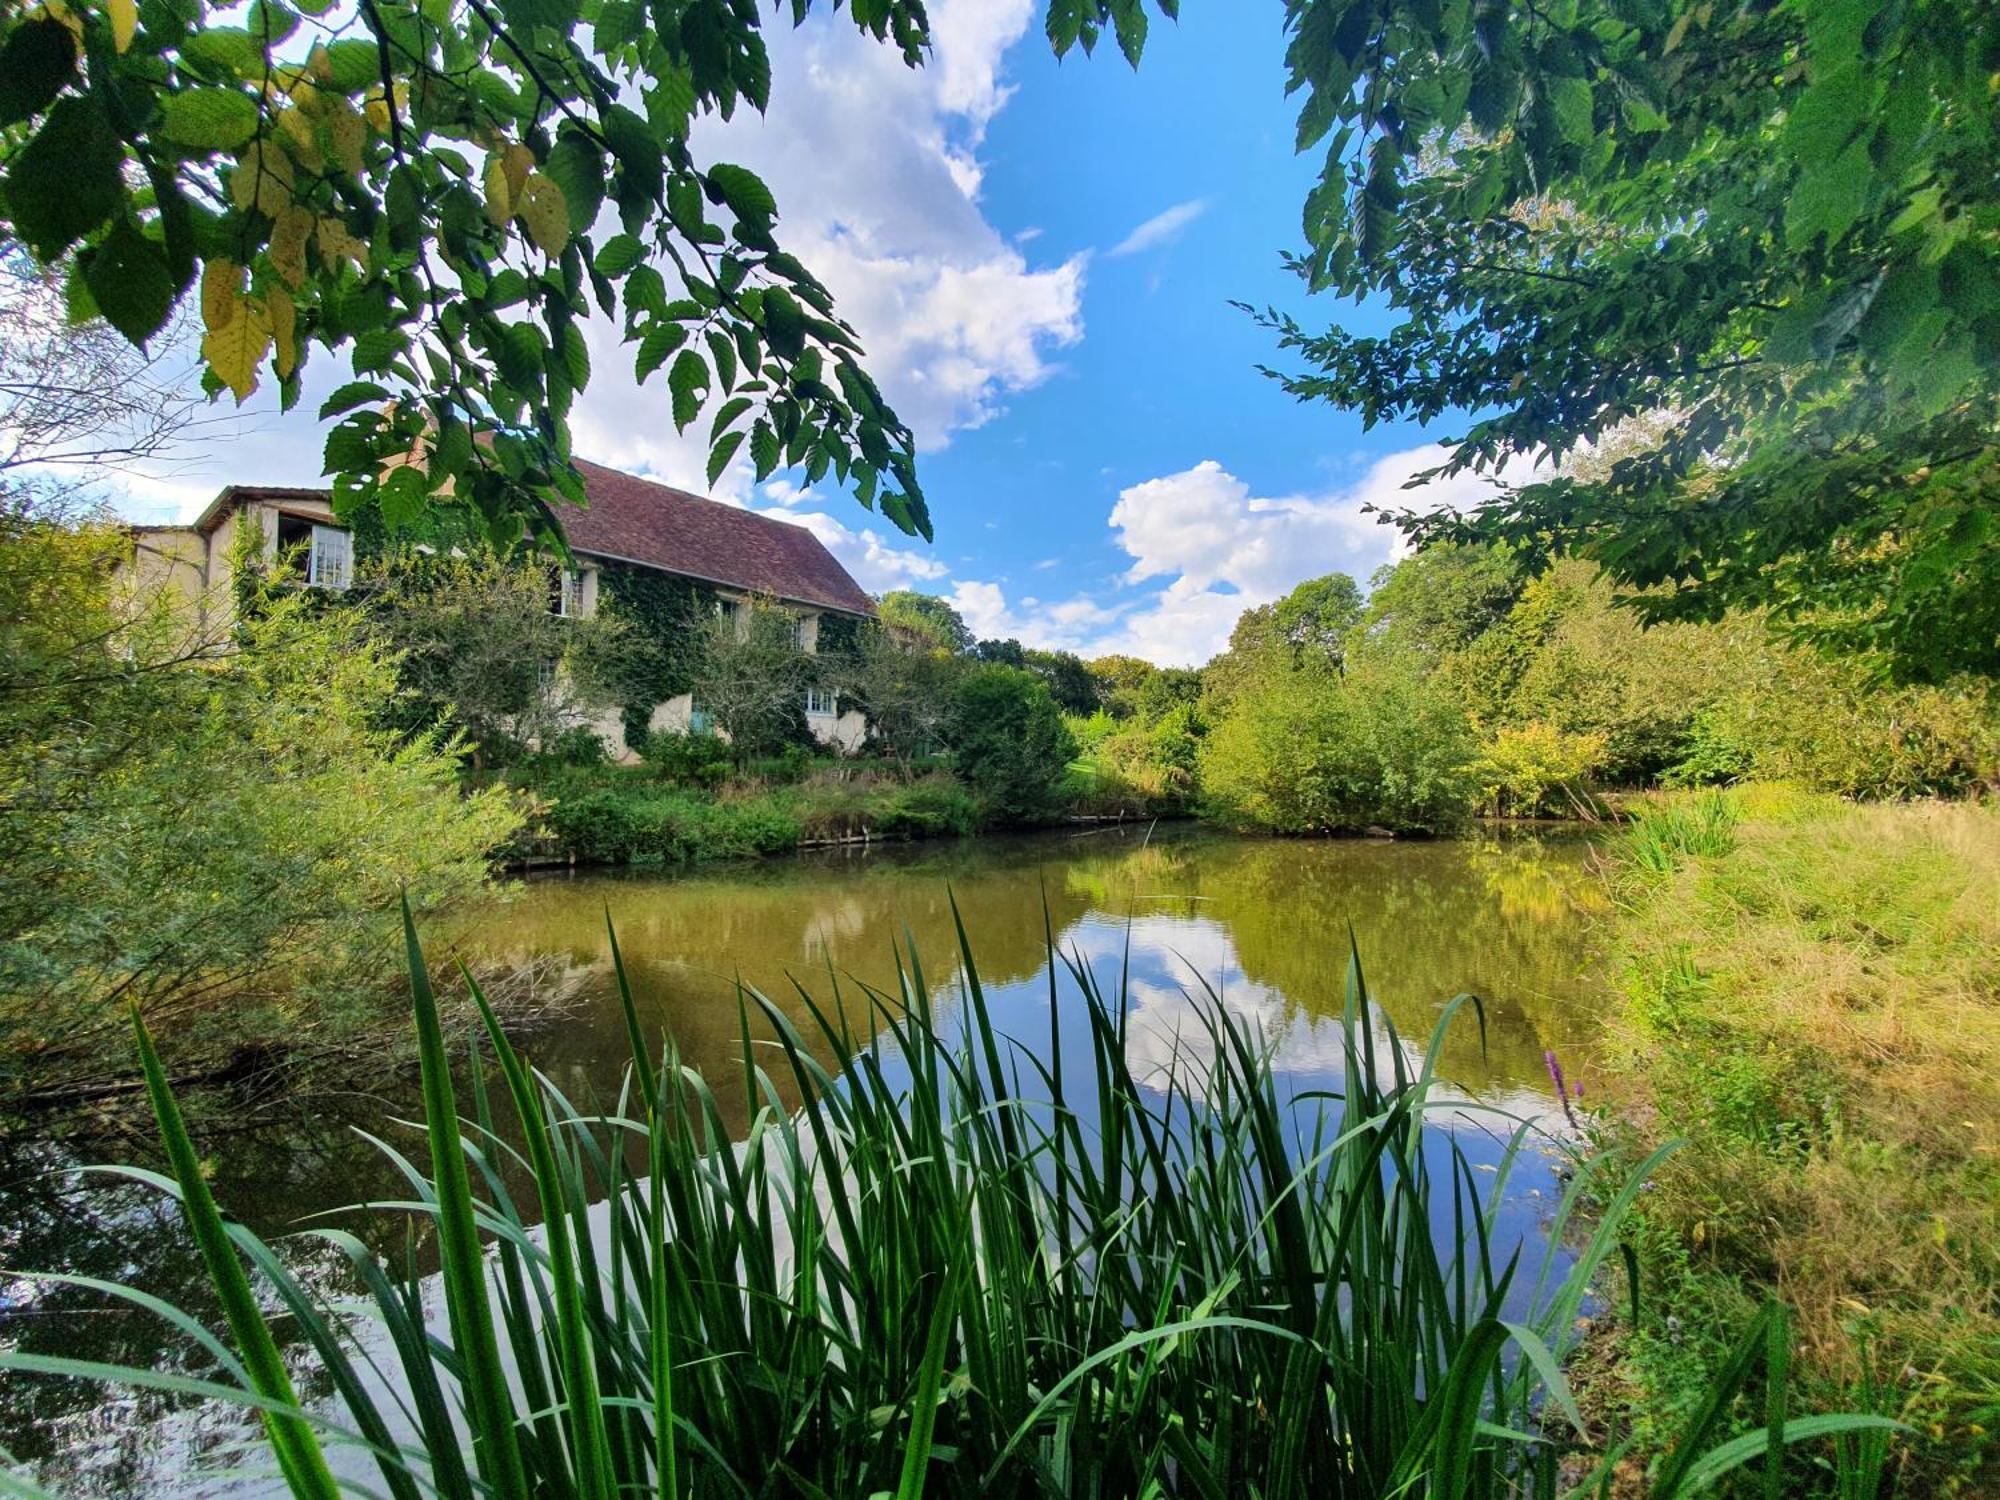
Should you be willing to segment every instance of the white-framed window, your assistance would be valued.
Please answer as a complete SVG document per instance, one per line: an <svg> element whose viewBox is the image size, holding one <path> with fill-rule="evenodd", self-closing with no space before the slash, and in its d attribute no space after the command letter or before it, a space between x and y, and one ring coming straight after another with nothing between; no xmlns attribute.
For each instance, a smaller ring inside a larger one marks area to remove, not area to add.
<svg viewBox="0 0 2000 1500"><path fill-rule="evenodd" d="M838 694L834 690L816 687L810 687L806 690L805 701L807 715L822 716L835 716L838 711Z"/></svg>
<svg viewBox="0 0 2000 1500"><path fill-rule="evenodd" d="M582 597L581 577L578 572L568 569L558 569L552 592L553 613L559 617L574 618L580 614Z"/></svg>
<svg viewBox="0 0 2000 1500"><path fill-rule="evenodd" d="M350 586L352 578L352 535L343 528L313 524L307 560L307 583L314 587L335 590L345 590Z"/></svg>
<svg viewBox="0 0 2000 1500"><path fill-rule="evenodd" d="M803 616L793 615L790 619L789 626L790 642L793 650L803 652L806 648L806 623Z"/></svg>

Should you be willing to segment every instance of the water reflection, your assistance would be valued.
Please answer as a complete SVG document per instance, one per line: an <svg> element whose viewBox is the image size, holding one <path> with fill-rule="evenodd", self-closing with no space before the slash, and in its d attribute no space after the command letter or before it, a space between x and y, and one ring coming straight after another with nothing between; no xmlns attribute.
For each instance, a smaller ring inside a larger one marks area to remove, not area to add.
<svg viewBox="0 0 2000 1500"><path fill-rule="evenodd" d="M1244 841L1194 829L1161 829L848 852L663 878L596 874L531 880L439 938L475 963L535 961L569 970L578 996L574 1011L529 1041L531 1060L577 1101L615 1099L628 1057L604 928L609 910L645 1024L670 1035L740 1120L744 1109L737 982L756 987L811 1031L795 981L823 1001L840 985L852 1024L866 1026L860 986L895 992L898 949L919 954L931 999L948 1025L962 984L952 903L956 898L997 1023L1026 1054L1047 1058L1053 1036L1073 1059L1089 1053L1081 997L1060 970L1050 986L1048 940L1095 971L1107 993L1129 972L1128 1058L1142 1082L1203 1066L1209 1040L1189 997L1209 994L1271 1044L1287 1095L1340 1086L1339 1016L1352 941L1364 958L1371 995L1405 1042L1421 1048L1452 995L1471 990L1487 1000L1485 1048L1469 1016L1445 1038L1439 1069L1455 1090L1527 1117L1553 1117L1543 1050L1557 1049L1573 1077L1584 1071L1598 986L1587 936L1598 889L1581 842L1516 839L1428 844ZM77 1386L13 1379L0 1397L0 1443L67 1494L195 1493L187 1473L244 1432L240 1423L153 1397L112 1397ZM47 1154L0 1163L0 1234L5 1264L67 1269L134 1283L197 1307L206 1298L192 1247L150 1195L76 1187ZM370 1100L351 1117L300 1118L292 1135L211 1139L220 1201L268 1235L396 1187L378 1155L345 1127L384 1131L382 1102ZM21 1347L205 1373L156 1323L69 1288L15 1284L12 1312L0 1297L0 1335ZM1532 1241L1552 1184L1541 1170L1523 1173L1500 1227ZM1497 1159L1499 1131L1463 1116L1440 1118L1479 1163ZM414 1091L395 1083L389 1107L414 1115Z"/></svg>
<svg viewBox="0 0 2000 1500"><path fill-rule="evenodd" d="M1047 935L1115 972L1127 949L1158 973L1145 1004L1204 983L1257 1018L1285 1055L1299 1055L1342 1002L1353 934L1373 997L1407 1039L1425 1040L1451 997L1470 990L1488 1003L1485 1048L1470 1020L1447 1037L1440 1071L1467 1090L1546 1092L1545 1048L1574 1055L1588 1039L1597 981L1587 940L1589 913L1601 899L1582 842L1522 839L1428 844L1238 840L1189 829L1145 837L1137 831L839 855L667 880L590 876L532 882L460 938L468 952L492 961L558 953L589 974L577 1012L532 1044L537 1063L579 1094L614 1087L627 1056L603 930L610 911L640 1010L741 1107L739 980L780 1004L810 1032L797 983L823 1002L844 979L850 1020L865 1025L852 981L895 993L897 945L919 954L928 988L947 1005L960 977L951 901L956 898L985 988L1004 994L1021 985L1044 995Z"/></svg>

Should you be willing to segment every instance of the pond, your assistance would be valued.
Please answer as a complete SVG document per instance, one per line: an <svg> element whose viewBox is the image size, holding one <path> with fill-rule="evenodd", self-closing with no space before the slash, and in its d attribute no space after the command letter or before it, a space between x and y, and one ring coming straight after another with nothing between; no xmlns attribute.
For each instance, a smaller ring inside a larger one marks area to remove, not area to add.
<svg viewBox="0 0 2000 1500"><path fill-rule="evenodd" d="M1374 1001L1406 1043L1421 1048L1450 998L1468 990L1485 1000L1485 1036L1468 1012L1444 1039L1439 1070L1454 1092L1561 1131L1545 1053L1588 1084L1590 1046L1604 990L1590 935L1601 894L1583 839L1509 834L1438 843L1245 840L1190 826L1162 826L849 850L678 874L575 873L538 876L430 934L431 945L491 969L531 966L567 997L559 1017L528 1037L527 1053L573 1100L614 1102L629 1054L604 932L610 913L643 1020L674 1037L685 1062L702 1070L734 1119L745 1117L737 983L754 987L804 1021L796 983L823 1000L834 984L895 990L898 947L917 953L942 1024L949 1026L961 980L954 898L998 1027L1030 1053L1046 1052L1051 1027L1082 1026L1080 994L1059 964L1052 991L1047 945L1094 969L1108 994L1126 973L1133 1072L1145 1081L1186 1062L1199 1003L1219 1003L1265 1036L1287 1093L1339 1087L1338 1025L1353 935ZM0 1398L0 1445L59 1493L95 1495L232 1493L243 1486L212 1475L246 1431L234 1413L155 1394L110 1393L63 1382L10 1377ZM82 1189L60 1160L31 1150L0 1161L0 1263L121 1280L197 1306L203 1286L187 1237L153 1193L106 1184ZM350 1105L319 1100L284 1129L204 1140L224 1207L268 1235L372 1196L400 1195L378 1151L354 1133L357 1124L411 1148L414 1089L399 1080ZM204 1373L203 1361L149 1319L70 1286L0 1279L0 1337L19 1348ZM1502 1231L1531 1243L1560 1186L1541 1160L1513 1176ZM1458 1114L1435 1127L1456 1130L1475 1162L1497 1160L1506 1122Z"/></svg>

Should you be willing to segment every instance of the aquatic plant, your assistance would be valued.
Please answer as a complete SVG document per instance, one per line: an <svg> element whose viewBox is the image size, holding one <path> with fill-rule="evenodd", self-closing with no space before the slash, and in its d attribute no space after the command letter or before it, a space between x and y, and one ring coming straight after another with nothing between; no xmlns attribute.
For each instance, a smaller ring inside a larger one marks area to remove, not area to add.
<svg viewBox="0 0 2000 1500"><path fill-rule="evenodd" d="M829 1495L1552 1496L1563 1472L1606 1483L1625 1446L1588 1432L1561 1370L1566 1347L1629 1207L1666 1148L1621 1182L1581 1159L1546 1231L1571 1252L1524 1271L1523 1246L1499 1243L1497 1208L1529 1139L1520 1124L1486 1187L1455 1139L1467 1102L1441 1094L1433 1072L1444 1032L1461 1015L1484 1027L1477 1000L1455 1000L1419 1055L1370 1007L1358 960L1351 962L1342 1025L1344 1091L1285 1103L1261 1040L1209 1002L1167 1088L1143 1087L1127 1065L1125 982L1107 994L1081 960L1064 961L1088 1018L1088 1058L1066 1057L1052 935L1047 1045L996 1031L963 930L959 1004L937 1012L916 952L900 954L893 994L828 977L806 1036L765 996L741 989L744 1080L757 1111L737 1140L706 1080L646 1034L609 933L634 1061L616 1109L587 1112L529 1066L480 999L493 1072L475 1066L465 1118L414 928L405 917L432 1170L383 1145L410 1183L406 1201L372 1205L436 1237L442 1320L414 1274L394 1275L349 1232L311 1229L350 1258L377 1331L359 1340L297 1281L272 1245L221 1218L139 1017L133 1018L174 1177L139 1174L180 1196L243 1357L187 1315L129 1288L100 1289L175 1320L216 1356L215 1381L0 1351L0 1368L120 1380L233 1402L261 1415L286 1484L301 1497L378 1485L391 1496ZM1888 1426L1881 1418L1787 1415L1782 1314L1768 1309L1661 1472L1658 1495L1684 1495L1752 1462L1775 1490L1789 1442ZM245 1276L245 1259L280 1302L335 1399L301 1405ZM1767 1424L1748 1436L1712 1441L1762 1370ZM751 1043L753 1011L776 1041Z"/></svg>

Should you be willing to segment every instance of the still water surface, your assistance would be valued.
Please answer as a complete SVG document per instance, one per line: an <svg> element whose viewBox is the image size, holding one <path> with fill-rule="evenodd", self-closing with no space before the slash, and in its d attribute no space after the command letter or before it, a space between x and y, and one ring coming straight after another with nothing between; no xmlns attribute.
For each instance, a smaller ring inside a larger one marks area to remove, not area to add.
<svg viewBox="0 0 2000 1500"><path fill-rule="evenodd" d="M1186 1063L1200 997L1211 994L1271 1042L1285 1093L1339 1088L1339 1017L1353 931L1374 1001L1405 1040L1421 1046L1450 998L1468 990L1486 1001L1486 1039L1467 1015L1444 1042L1439 1070L1456 1092L1560 1130L1544 1053L1555 1051L1573 1078L1585 1080L1603 981L1589 940L1600 895L1584 841L1514 836L1435 843L1241 840L1189 826L839 852L675 875L540 876L454 924L445 939L477 967L534 964L570 995L563 1017L531 1037L530 1058L575 1100L615 1101L628 1054L604 933L609 911L643 1018L676 1040L739 1119L744 1107L736 983L751 985L805 1019L794 981L824 999L836 974L851 997L856 982L894 992L897 945L916 951L943 1025L954 1012L962 975L950 904L955 896L997 1024L1030 1052L1045 1052L1052 1018L1047 943L1093 968L1107 994L1128 974L1131 1062L1141 1080ZM243 1485L213 1476L245 1432L234 1414L153 1395L124 1395L13 1376L0 1394L0 1444L63 1494L230 1493ZM186 1235L150 1194L29 1175L57 1163L30 1155L0 1162L0 1262L124 1280L196 1306L203 1287ZM410 1147L412 1132L383 1124L386 1113L415 1114L413 1089L392 1079L380 1098L302 1110L290 1128L209 1141L223 1205L269 1236L370 1196L401 1196L374 1149L354 1136L357 1121ZM205 1373L202 1361L140 1314L106 1309L102 1297L48 1284L0 1282L0 1338L18 1347ZM1513 1177L1502 1232L1534 1243L1557 1184L1542 1164ZM1496 1161L1505 1121L1441 1117L1475 1161ZM1080 995L1058 964L1055 1024L1082 1027Z"/></svg>

